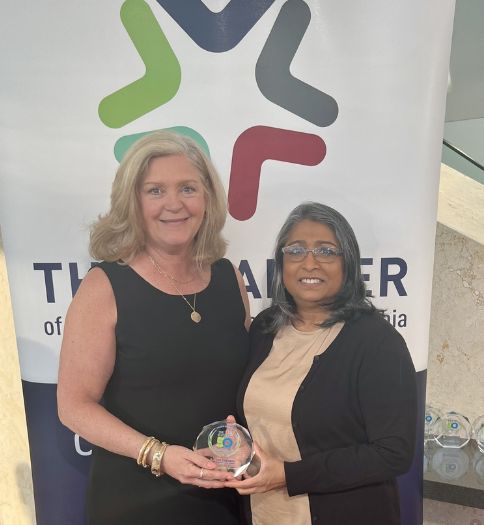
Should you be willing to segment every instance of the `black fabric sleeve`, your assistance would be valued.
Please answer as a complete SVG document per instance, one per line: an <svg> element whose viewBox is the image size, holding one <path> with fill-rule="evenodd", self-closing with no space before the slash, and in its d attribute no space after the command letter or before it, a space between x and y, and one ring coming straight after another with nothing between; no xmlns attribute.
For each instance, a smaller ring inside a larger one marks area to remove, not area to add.
<svg viewBox="0 0 484 525"><path fill-rule="evenodd" d="M414 366L404 341L398 333L392 332L367 349L357 375L358 379L355 391L368 442L342 448L322 450L299 461L285 463L287 489L290 496L306 493L323 493L339 491L392 479L408 470L412 462L414 452L416 429L416 379Z"/></svg>

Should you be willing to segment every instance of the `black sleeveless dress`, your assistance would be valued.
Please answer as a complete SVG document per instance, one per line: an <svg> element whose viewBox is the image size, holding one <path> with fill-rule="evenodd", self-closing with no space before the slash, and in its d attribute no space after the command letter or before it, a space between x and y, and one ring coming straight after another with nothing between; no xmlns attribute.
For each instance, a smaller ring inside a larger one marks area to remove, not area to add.
<svg viewBox="0 0 484 525"><path fill-rule="evenodd" d="M204 425L235 413L236 392L245 367L248 353L248 336L244 327L245 311L234 269L228 260L222 259L212 265L211 280L206 289L196 295L196 307L203 319L197 324L190 319L191 310L180 295L170 295L159 291L128 266L105 262L99 264L111 282L117 306L116 343L116 359L113 373L105 392L103 403L107 410L129 425L148 436L155 436L160 440L190 448ZM240 524L237 492L229 489L203 489L181 483L167 475L156 478L149 470L139 467L133 459L111 453L99 447L94 449L88 491L87 513L90 525L169 525ZM193 305L193 294L186 297Z"/></svg>

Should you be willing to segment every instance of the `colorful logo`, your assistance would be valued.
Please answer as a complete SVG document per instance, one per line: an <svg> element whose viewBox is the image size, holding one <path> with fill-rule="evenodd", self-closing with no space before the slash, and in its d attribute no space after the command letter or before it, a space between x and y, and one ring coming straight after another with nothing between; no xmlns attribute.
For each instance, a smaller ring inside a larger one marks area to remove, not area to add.
<svg viewBox="0 0 484 525"><path fill-rule="evenodd" d="M224 448L228 449L232 447L234 444L234 440L230 437L225 432L221 431L219 431L216 442L216 447L219 448Z"/></svg>
<svg viewBox="0 0 484 525"><path fill-rule="evenodd" d="M144 0L126 0L121 7L121 20L145 67L145 74L129 84L106 96L99 104L99 118L108 127L119 128L134 121L153 110L167 103L176 96L181 82L182 67L152 11ZM311 20L311 10L304 0L287 0L282 6L257 60L255 68L255 81L262 95L270 102L308 122L320 127L330 126L338 117L338 104L332 96L292 75L290 67ZM247 129L236 139L233 149L228 195L229 212L236 220L245 221L256 213L262 165L267 159L310 166L320 164L326 155L326 143L317 135L261 124ZM196 45L210 53L222 53L234 48L245 38L273 4L275 0L232 0L218 13L211 12L201 0L157 0L159 5L171 16ZM115 156L119 161L131 143L150 130L120 138L115 145ZM192 136L208 152L208 145L201 135L189 127L178 126L170 129Z"/></svg>
<svg viewBox="0 0 484 525"><path fill-rule="evenodd" d="M220 429L213 429L208 438L208 444L210 449L214 452L215 456L224 457L234 454L240 447L241 439L237 430L229 425Z"/></svg>

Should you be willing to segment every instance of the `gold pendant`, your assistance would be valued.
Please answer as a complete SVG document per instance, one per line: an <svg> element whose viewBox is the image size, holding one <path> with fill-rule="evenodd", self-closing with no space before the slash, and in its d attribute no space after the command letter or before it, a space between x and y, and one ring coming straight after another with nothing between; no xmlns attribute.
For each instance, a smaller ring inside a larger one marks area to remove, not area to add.
<svg viewBox="0 0 484 525"><path fill-rule="evenodd" d="M198 312L194 310L191 314L191 318L193 322L198 323L201 321L201 316Z"/></svg>

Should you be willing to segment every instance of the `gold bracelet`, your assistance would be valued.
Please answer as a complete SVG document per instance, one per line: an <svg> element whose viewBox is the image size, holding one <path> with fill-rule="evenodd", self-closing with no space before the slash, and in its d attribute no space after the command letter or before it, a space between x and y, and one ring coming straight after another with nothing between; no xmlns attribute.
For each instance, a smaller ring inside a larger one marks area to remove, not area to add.
<svg viewBox="0 0 484 525"><path fill-rule="evenodd" d="M165 442L162 442L160 447L156 451L153 455L151 465L151 473L157 477L161 477L161 462L165 453L165 452L169 445Z"/></svg>
<svg viewBox="0 0 484 525"><path fill-rule="evenodd" d="M159 444L160 443L158 439L153 438L149 444L147 446L143 454L142 459L141 466L142 464L143 468L148 468L149 465L148 465L146 461L148 457L150 451L155 444Z"/></svg>
<svg viewBox="0 0 484 525"><path fill-rule="evenodd" d="M142 445L139 451L137 460L137 464L141 466L142 464L142 460L144 452L146 448L151 442L151 441L155 439L153 436L147 438Z"/></svg>

